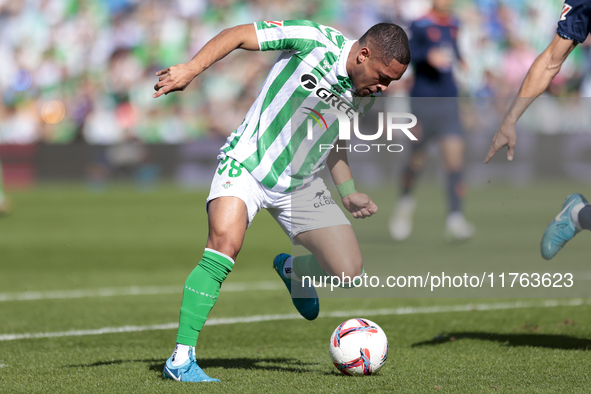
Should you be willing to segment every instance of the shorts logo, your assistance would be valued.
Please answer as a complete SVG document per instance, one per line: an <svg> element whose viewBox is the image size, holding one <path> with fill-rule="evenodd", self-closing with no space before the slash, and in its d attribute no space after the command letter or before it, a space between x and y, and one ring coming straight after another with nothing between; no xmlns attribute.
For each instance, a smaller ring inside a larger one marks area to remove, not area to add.
<svg viewBox="0 0 591 394"><path fill-rule="evenodd" d="M226 190L227 189L232 186L234 185L232 183L228 181L229 182L227 182L224 184L222 184L222 188L223 186Z"/></svg>
<svg viewBox="0 0 591 394"><path fill-rule="evenodd" d="M323 206L332 204L336 204L336 202L331 198L333 197L327 196L325 194L325 190L319 192L318 193L317 191L314 197L310 200L309 201L315 200L317 198L318 200L319 201L313 204L314 208L319 208Z"/></svg>
<svg viewBox="0 0 591 394"><path fill-rule="evenodd" d="M315 193L317 194L309 201L316 199L317 197L320 201L321 198L325 193L324 189L323 191L319 192Z"/></svg>
<svg viewBox="0 0 591 394"><path fill-rule="evenodd" d="M305 89L309 91L313 91L316 87L318 83L317 79L314 75L305 73L307 74L301 74L300 80L301 86Z"/></svg>
<svg viewBox="0 0 591 394"><path fill-rule="evenodd" d="M572 8L572 6L565 3L563 6L563 9L562 9L560 21L562 21L566 20L566 16L570 11Z"/></svg>

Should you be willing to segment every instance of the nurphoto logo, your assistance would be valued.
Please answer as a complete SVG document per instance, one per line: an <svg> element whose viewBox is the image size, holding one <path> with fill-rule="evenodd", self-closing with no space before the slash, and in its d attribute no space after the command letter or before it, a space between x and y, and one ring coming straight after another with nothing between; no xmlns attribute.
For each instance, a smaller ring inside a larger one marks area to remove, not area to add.
<svg viewBox="0 0 591 394"><path fill-rule="evenodd" d="M362 134L359 129L359 117L357 112L354 112L352 123L347 114L332 108L320 109L321 114L317 111L305 107L313 112L308 113L315 119L307 119L307 140L314 140L314 121L320 125L321 130L324 130L322 123L327 128L327 124L322 114L331 114L336 115L339 127L339 140L351 140L352 133L360 140L365 141L374 141L382 137L384 133L384 123L386 123L386 137L387 141L392 141L396 132L402 132L409 140L414 141L418 140L410 130L413 127L417 124L417 120L416 116L410 113L396 113L390 112L386 113L378 112L378 130L373 134ZM346 147L341 147L337 145L336 149L359 152L379 151L382 149L394 153L403 151L403 145L397 144L371 143L373 144L353 144ZM319 144L320 151L333 149L335 147L331 144ZM352 124L353 133L351 131L351 122ZM401 120L406 120L406 122L401 122Z"/></svg>
<svg viewBox="0 0 591 394"><path fill-rule="evenodd" d="M310 107L304 107L308 116L307 123L307 140L314 140L314 125L318 124L321 132L327 131L329 127L324 115L329 114L336 116L339 129L339 140L351 140L352 135L363 141L375 141L381 138L385 129L387 141L393 141L396 132L402 132L410 141L418 141L417 137L409 130L418 124L416 116L410 113L402 112L378 112L378 130L372 134L362 134L359 129L359 114L351 104L331 90L319 85L318 78L312 74L305 73L300 76L300 85L306 90L314 93L317 98L330 107L316 110ZM342 150L353 151L362 153L366 152L383 150L394 153L402 152L404 147L399 144L374 143L370 144L350 144L346 147L336 146L337 151ZM319 151L330 150L336 147L331 144L319 144Z"/></svg>

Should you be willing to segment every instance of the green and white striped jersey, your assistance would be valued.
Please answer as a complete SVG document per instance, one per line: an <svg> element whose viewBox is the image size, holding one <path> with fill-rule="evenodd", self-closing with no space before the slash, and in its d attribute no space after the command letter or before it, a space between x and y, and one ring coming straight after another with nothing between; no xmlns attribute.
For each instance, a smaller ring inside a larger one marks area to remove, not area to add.
<svg viewBox="0 0 591 394"><path fill-rule="evenodd" d="M342 111L351 116L355 108L354 91L346 70L346 61L354 41L348 40L339 32L334 29L306 20L264 21L254 23L261 51L276 50L282 51L272 68L256 100L248 112L242 124L228 138L218 158L223 159L227 156L237 161L268 189L280 192L289 192L306 184L314 178L314 174L323 168L329 153L328 149L320 150L320 144L335 144L339 129L336 114L323 114L322 123L316 111L321 114L321 109L331 107ZM310 140L307 133L308 119L314 119L314 129Z"/></svg>

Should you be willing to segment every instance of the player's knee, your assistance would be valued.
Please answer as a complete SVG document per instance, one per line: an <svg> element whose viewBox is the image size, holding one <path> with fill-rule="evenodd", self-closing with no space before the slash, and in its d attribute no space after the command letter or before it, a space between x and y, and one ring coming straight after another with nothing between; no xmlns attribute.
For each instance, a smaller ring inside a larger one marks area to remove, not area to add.
<svg viewBox="0 0 591 394"><path fill-rule="evenodd" d="M219 252L235 260L237 256L240 251L242 245L238 242L232 242L223 236L218 236L216 237L209 237L207 243L207 248L209 248Z"/></svg>
<svg viewBox="0 0 591 394"><path fill-rule="evenodd" d="M356 279L363 275L363 263L362 259L356 259L343 262L342 269L337 271L341 271L333 273L340 278L341 278L343 287L350 288L352 283L354 283Z"/></svg>
<svg viewBox="0 0 591 394"><path fill-rule="evenodd" d="M350 276L346 276L343 278L345 278L341 283L340 287L345 289L349 289L361 286L363 280L362 278L365 272L364 271L363 266L360 271L355 275Z"/></svg>
<svg viewBox="0 0 591 394"><path fill-rule="evenodd" d="M348 269L343 270L342 275L345 277L351 277L349 278L357 277L361 275L363 271L363 268L362 264L357 267L346 268Z"/></svg>

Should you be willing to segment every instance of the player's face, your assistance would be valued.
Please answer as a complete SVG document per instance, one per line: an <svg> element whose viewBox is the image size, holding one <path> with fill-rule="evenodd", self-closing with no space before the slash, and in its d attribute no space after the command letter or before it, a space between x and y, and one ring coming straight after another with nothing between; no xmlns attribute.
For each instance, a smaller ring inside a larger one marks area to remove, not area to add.
<svg viewBox="0 0 591 394"><path fill-rule="evenodd" d="M443 13L449 13L451 10L454 3L454 0L433 0L433 9L438 12Z"/></svg>
<svg viewBox="0 0 591 394"><path fill-rule="evenodd" d="M391 82L399 80L407 69L408 65L403 65L394 59L387 66L377 55L372 56L368 48L362 48L357 58L357 66L351 76L356 92L359 96L366 96L386 91Z"/></svg>

